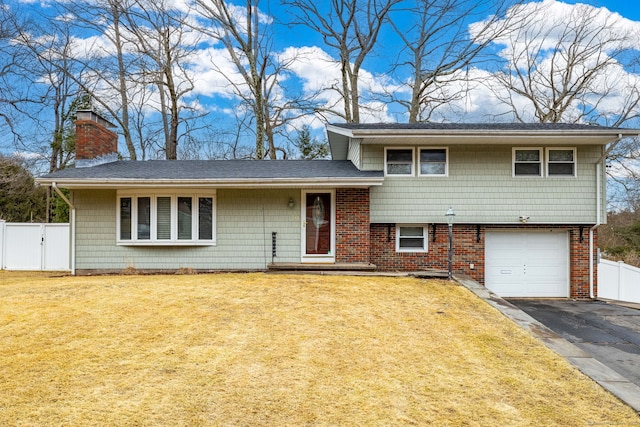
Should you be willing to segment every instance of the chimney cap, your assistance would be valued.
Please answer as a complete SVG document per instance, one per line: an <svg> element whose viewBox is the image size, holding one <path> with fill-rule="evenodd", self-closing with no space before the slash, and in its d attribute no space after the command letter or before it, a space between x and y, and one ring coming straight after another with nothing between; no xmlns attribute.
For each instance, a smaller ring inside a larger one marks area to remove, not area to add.
<svg viewBox="0 0 640 427"><path fill-rule="evenodd" d="M94 111L92 110L77 110L76 113L76 120L86 120L95 122L102 126L106 128L114 128L118 127Z"/></svg>

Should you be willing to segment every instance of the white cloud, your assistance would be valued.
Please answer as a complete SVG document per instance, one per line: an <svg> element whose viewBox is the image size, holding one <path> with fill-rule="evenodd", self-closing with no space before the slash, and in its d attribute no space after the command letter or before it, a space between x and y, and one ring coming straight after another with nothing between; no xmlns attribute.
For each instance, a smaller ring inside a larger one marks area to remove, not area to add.
<svg viewBox="0 0 640 427"><path fill-rule="evenodd" d="M505 19L511 19L518 23L514 31L504 33L497 37L492 37L492 43L506 47L501 54L506 57L512 57L513 53L522 51L532 47L544 50L556 48L563 45L562 39L582 39L592 45L601 45L605 47L605 52L621 48L637 48L637 41L640 34L640 22L632 21L603 7L599 8L585 4L569 4L554 0L545 0L541 2L530 2L510 8ZM469 31L475 37L488 21L470 24ZM492 25L497 28L505 24L505 20L499 20Z"/></svg>
<svg viewBox="0 0 640 427"><path fill-rule="evenodd" d="M593 31L594 40L616 37L618 45L628 47L630 40L635 48L640 37L640 23L626 19L605 9L581 4L572 5L553 0L531 2L512 8L507 14L511 17L519 13L527 16L520 31L495 37L492 44L499 47L502 58L512 58L515 53L536 44L550 50L558 46L559 39L570 23L577 22L584 16L590 16L587 29ZM459 121L514 120L503 100L510 96L517 109L525 118L534 119L529 103L526 99L508 93L496 83L499 74L478 68L472 68L438 80L440 84L432 89L434 97L443 97L449 94L462 94L436 110L431 120L444 121ZM199 96L198 107L232 112L238 89L247 93L248 88L226 49L217 41L190 30L185 26L184 43L195 48L184 64L195 85L186 102L193 102ZM337 59L319 46L290 46L275 54L276 62L286 63L290 74L279 74L279 83L286 87L291 84L297 92L312 96L326 108L342 111L342 77ZM361 69L359 76L362 121L401 121L405 112L391 111L395 107L378 100L375 95L392 93L409 96L407 86L393 80L387 75L376 74L367 69ZM614 111L626 98L630 85L640 85L640 77L625 70L620 64L614 63L607 72L597 78L597 85L602 88L614 88L611 95L599 101L601 111ZM81 56L92 55L106 57L114 54L115 48L106 34L74 38L74 53ZM168 4L176 10L186 12L192 4L192 0L170 0ZM159 101L152 91L147 91L136 101L153 107ZM245 23L246 7L230 5L237 23ZM537 66L542 71L550 69L549 53L542 56ZM267 25L273 23L273 17L258 11L260 23ZM311 116L297 120L318 127L319 121ZM469 29L474 35L485 22L472 24ZM284 99L285 91L278 90L275 95L279 99ZM177 77L186 83L187 78L176 69ZM127 52L134 52L136 47L132 44L126 47ZM584 65L585 70L592 65L587 61ZM607 44L607 49L614 49L614 44ZM113 34L113 28L106 28L109 33ZM103 85L103 90L108 91L107 85ZM192 14L189 19L197 18Z"/></svg>
<svg viewBox="0 0 640 427"><path fill-rule="evenodd" d="M316 99L322 102L325 108L343 112L342 79L339 62L328 53L318 46L304 46L302 47L290 47L284 50L279 56L280 60L289 64L289 68L302 83L304 93L308 95L316 95ZM361 69L358 76L359 90L361 97L361 121L366 122L382 121L387 122L396 121L394 116L389 112L389 105L380 101L369 100L371 94L381 94L394 92L400 90L400 85L391 81L387 76L377 75L365 69Z"/></svg>
<svg viewBox="0 0 640 427"><path fill-rule="evenodd" d="M507 32L492 40L493 45L501 48L499 55L513 67L510 72L526 76L530 92L536 93L539 102L554 99L552 84L558 89L566 85L575 85L579 78L599 69L588 83L588 88L580 92L563 116L564 121L579 119L585 108L590 109L602 117L615 115L626 105L630 94L636 94L640 84L640 76L624 68L618 61L620 51L628 49L639 50L640 23L625 18L606 9L583 4L569 4L554 0L545 0L541 2L530 2L511 8L507 14L507 19L516 19L518 25L514 31ZM511 100L521 117L531 121L535 120L532 102L500 87L498 78L503 71L498 71L484 77L485 85L501 98ZM468 29L476 36L488 21L472 24ZM579 60L570 65L570 58L577 53ZM497 28L506 21L502 20L493 24ZM572 65L571 75L565 71ZM520 84L516 76L515 85Z"/></svg>

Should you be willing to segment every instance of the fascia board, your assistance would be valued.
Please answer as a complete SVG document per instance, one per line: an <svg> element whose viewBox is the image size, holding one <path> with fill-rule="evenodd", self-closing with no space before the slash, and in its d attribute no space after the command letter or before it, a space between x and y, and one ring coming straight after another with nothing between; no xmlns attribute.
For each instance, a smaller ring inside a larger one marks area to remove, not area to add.
<svg viewBox="0 0 640 427"><path fill-rule="evenodd" d="M328 133L333 133L349 137L353 137L354 133L354 129L347 129L342 127L329 124L326 124L326 129ZM356 132L360 132L361 130L356 130Z"/></svg>
<svg viewBox="0 0 640 427"><path fill-rule="evenodd" d="M240 189L263 188L308 188L331 187L367 188L373 186L382 186L385 177L373 178L324 178L315 178L311 180L287 179L226 180L173 180L169 179L155 180L101 179L36 179L37 184L48 186L55 182L58 187L73 189L102 189L141 188L151 187L156 188L236 188Z"/></svg>
<svg viewBox="0 0 640 427"><path fill-rule="evenodd" d="M493 130L452 130L408 129L403 130L393 129L358 129L352 131L350 137L363 139L362 144L376 143L376 140L405 139L422 139L427 138L432 140L441 139L454 139L466 144L475 140L481 142L503 140L505 143L520 139L528 140L537 139L582 140L604 144L626 137L635 137L640 136L640 129L630 129L602 130L596 129L590 130L557 130L553 131L543 130L536 131L506 130L499 131Z"/></svg>

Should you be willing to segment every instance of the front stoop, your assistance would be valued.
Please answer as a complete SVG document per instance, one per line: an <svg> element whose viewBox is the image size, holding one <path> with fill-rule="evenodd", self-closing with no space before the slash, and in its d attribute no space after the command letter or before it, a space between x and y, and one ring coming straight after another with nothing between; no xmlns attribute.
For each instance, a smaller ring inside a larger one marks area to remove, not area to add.
<svg viewBox="0 0 640 427"><path fill-rule="evenodd" d="M297 271L304 272L334 273L359 274L386 276L405 276L414 277L422 279L444 279L448 278L448 272L436 269L426 269L418 271L380 271L375 264L367 263L272 263L268 265L267 271L272 272L293 272Z"/></svg>
<svg viewBox="0 0 640 427"><path fill-rule="evenodd" d="M368 263L286 263L272 263L268 265L268 271L371 271L376 271L376 265Z"/></svg>
<svg viewBox="0 0 640 427"><path fill-rule="evenodd" d="M410 273L410 276L423 279L430 279L434 278L443 279L448 279L448 271L435 269L425 269L420 271Z"/></svg>

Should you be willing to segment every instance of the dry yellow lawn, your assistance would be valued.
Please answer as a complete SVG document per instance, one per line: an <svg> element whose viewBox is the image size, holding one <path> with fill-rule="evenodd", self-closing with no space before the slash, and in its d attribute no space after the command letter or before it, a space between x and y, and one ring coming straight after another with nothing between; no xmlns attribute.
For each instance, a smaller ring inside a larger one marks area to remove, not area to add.
<svg viewBox="0 0 640 427"><path fill-rule="evenodd" d="M400 278L243 274L164 276L58 277L48 274L0 272L0 425L93 426L254 426L347 425L370 426L404 425L539 426L640 425L638 415L464 288L448 282Z"/></svg>

